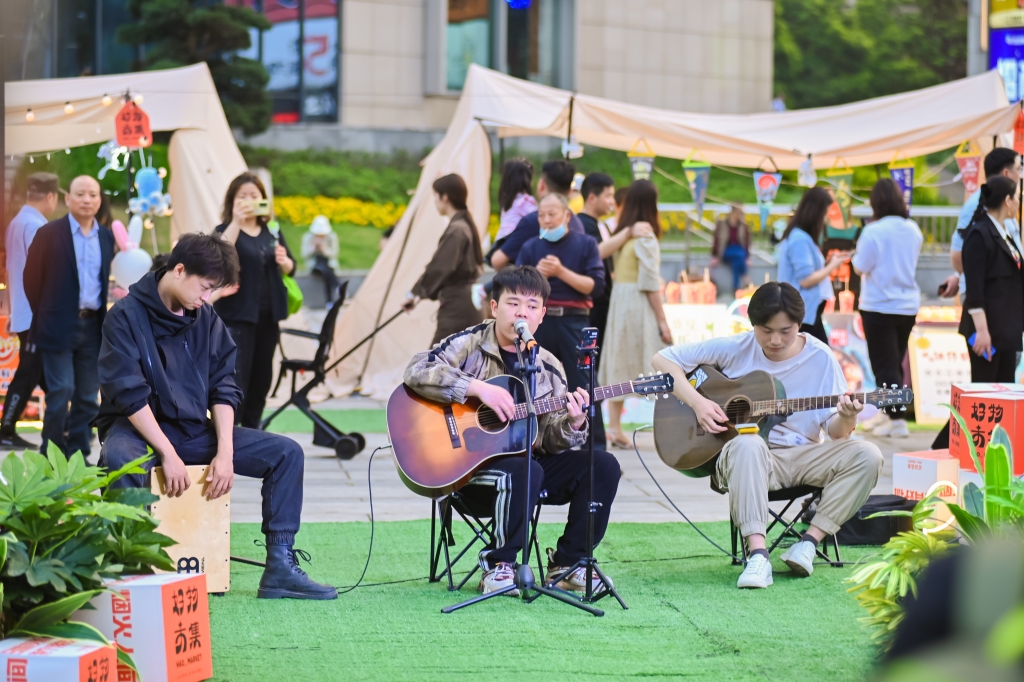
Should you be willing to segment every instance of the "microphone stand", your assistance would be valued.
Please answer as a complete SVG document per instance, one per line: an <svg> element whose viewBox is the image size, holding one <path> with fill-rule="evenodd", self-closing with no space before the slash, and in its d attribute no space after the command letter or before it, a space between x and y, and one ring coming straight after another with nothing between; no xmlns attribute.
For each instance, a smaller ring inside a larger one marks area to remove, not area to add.
<svg viewBox="0 0 1024 682"><path fill-rule="evenodd" d="M526 459L526 474L523 495L525 499L524 510L524 538L521 563L516 567L514 583L497 591L477 596L457 604L442 608L442 613L451 613L460 609L518 589L521 599L528 603L542 595L550 597L600 617L605 614L602 610L577 601L574 597L562 590L541 585L537 583L530 564L530 536L533 506L531 496L531 473L533 457L533 444L536 436L537 416L533 400L536 376L541 371L537 359L537 343L529 344L524 358L523 342L517 335L515 342L519 372L525 392L527 413L526 446L524 455Z"/></svg>
<svg viewBox="0 0 1024 682"><path fill-rule="evenodd" d="M580 567L586 567L586 589L581 601L592 603L612 594L625 611L628 607L611 582L599 568L597 560L594 556L594 529L596 513L601 504L595 501L594 484L595 479L594 460L594 432L593 425L596 418L595 394L596 376L596 362L598 351L596 339L588 342L585 329L583 342L575 348L580 355L578 368L589 369L589 399L588 414L590 427L588 437L589 465L590 469L588 514L587 521L587 554L560 574L548 582L548 586L554 589L557 584ZM604 589L595 594L593 587L593 577L596 573Z"/></svg>

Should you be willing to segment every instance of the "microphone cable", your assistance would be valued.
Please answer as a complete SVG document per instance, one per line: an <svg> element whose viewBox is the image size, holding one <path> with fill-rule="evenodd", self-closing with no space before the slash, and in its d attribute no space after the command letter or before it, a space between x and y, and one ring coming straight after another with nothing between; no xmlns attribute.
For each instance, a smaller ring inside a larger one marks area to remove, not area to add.
<svg viewBox="0 0 1024 682"><path fill-rule="evenodd" d="M382 446L379 446L371 453L367 468L367 479L369 496L370 518L370 536L367 557L361 575L354 585L343 587L337 587L339 596L348 593L361 586L371 560L375 533L375 524L373 503L371 474L372 470L372 465L374 457L380 450L393 448L390 444Z"/></svg>

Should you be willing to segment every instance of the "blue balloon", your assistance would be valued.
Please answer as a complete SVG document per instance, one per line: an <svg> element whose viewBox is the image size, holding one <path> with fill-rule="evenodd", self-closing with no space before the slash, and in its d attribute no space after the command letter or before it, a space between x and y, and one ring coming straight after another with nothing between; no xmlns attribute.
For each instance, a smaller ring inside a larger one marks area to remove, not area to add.
<svg viewBox="0 0 1024 682"><path fill-rule="evenodd" d="M154 193L160 193L162 190L162 179L160 178L156 169L151 167L140 169L136 175L135 182L135 186L140 197L149 197Z"/></svg>

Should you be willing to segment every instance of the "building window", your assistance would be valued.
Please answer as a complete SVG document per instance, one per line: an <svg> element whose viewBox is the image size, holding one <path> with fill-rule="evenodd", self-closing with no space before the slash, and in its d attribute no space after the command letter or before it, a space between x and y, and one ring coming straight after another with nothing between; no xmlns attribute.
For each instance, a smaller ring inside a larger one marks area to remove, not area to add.
<svg viewBox="0 0 1024 682"><path fill-rule="evenodd" d="M273 26L263 33L252 29L252 47L240 55L262 62L269 73L268 92L273 103L272 122L279 124L306 122L336 122L338 118L338 18L339 6L337 0L227 0L227 4L244 5L264 14Z"/></svg>
<svg viewBox="0 0 1024 682"><path fill-rule="evenodd" d="M474 63L499 70L519 78L557 87L572 88L574 60L574 0L532 0L526 8L512 9L506 0L434 0L446 5L444 79L448 91L462 90L470 63Z"/></svg>
<svg viewBox="0 0 1024 682"><path fill-rule="evenodd" d="M471 62L487 67L491 67L491 38L492 26L490 0L448 0L448 21L446 31L447 58L446 63L447 89L461 91Z"/></svg>

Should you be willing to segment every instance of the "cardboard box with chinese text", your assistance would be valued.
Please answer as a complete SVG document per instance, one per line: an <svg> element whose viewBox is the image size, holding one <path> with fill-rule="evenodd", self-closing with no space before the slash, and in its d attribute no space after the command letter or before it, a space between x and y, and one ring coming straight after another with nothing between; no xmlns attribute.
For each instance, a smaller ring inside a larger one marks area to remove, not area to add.
<svg viewBox="0 0 1024 682"><path fill-rule="evenodd" d="M113 645L105 645L92 641L49 638L10 638L0 641L0 667L5 673L5 682L54 682L58 680L65 682L117 682L117 653Z"/></svg>
<svg viewBox="0 0 1024 682"><path fill-rule="evenodd" d="M966 394L1015 392L1024 393L1024 384L996 383L952 383L950 397L950 404L963 416L961 405L962 396ZM959 426L955 419L950 419L950 430L951 438L954 431L959 435Z"/></svg>
<svg viewBox="0 0 1024 682"><path fill-rule="evenodd" d="M921 452L897 453L893 455L893 493L915 501L923 499L936 484L941 484L937 491L943 501L954 503L958 502L959 482L959 461L950 455L949 450L934 450ZM950 516L948 509L943 505L937 505L936 517L944 521Z"/></svg>
<svg viewBox="0 0 1024 682"><path fill-rule="evenodd" d="M959 428L953 429L955 422L950 426L950 453L959 460L961 468L974 470L974 464L970 454L968 437L974 442L980 460L984 465L984 453L990 441L993 429L998 424L1006 431L1013 448L1013 474L1017 476L1024 474L1024 393L1011 391L985 393L963 393L959 398L960 408L959 412L965 421L969 434L964 434Z"/></svg>
<svg viewBox="0 0 1024 682"><path fill-rule="evenodd" d="M99 595L90 601L95 610L79 610L72 619L92 624L132 657L144 682L196 682L213 677L209 615L205 574L190 575L168 574L161 575L135 576L107 583L110 592ZM119 670L118 682L135 682L135 677L129 669Z"/></svg>

